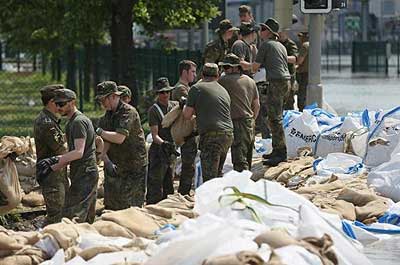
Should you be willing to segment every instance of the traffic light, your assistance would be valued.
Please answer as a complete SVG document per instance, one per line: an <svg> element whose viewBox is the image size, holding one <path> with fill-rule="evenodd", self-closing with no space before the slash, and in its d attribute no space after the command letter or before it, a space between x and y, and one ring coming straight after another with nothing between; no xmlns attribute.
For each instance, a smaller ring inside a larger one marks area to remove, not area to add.
<svg viewBox="0 0 400 265"><path fill-rule="evenodd" d="M306 14L312 14L329 13L332 9L332 0L301 0L301 11Z"/></svg>

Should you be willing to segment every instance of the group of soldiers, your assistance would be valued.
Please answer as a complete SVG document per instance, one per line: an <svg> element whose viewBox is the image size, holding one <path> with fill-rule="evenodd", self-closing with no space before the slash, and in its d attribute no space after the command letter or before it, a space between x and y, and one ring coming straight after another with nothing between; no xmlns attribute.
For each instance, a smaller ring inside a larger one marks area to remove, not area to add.
<svg viewBox="0 0 400 265"><path fill-rule="evenodd" d="M298 32L300 48L289 37L289 28L280 29L279 24L275 19L269 18L264 23L256 24L249 6L243 5L239 7L239 16L241 23L239 27L234 27L231 22L227 19L221 21L217 30L218 38L207 45L203 55L205 63L213 63L220 64L229 53L233 53L240 58L240 65L242 73L253 79L257 86L261 105L260 114L256 120L256 130L261 133L263 138L272 138L273 153L265 156L264 165L274 166L281 162L286 160L286 149L284 133L282 126L282 116L283 110L294 109L295 97L297 93L297 107L301 112L305 107L308 78L308 56L309 44L307 31ZM292 22L297 24L297 17Z"/></svg>
<svg viewBox="0 0 400 265"><path fill-rule="evenodd" d="M37 157L37 180L41 187L47 209L47 223L60 222L63 216L82 222L94 222L95 210L99 174L97 166L101 160L104 164L104 205L106 209L116 210L156 203L174 192L175 160L180 155L182 164L178 192L185 195L190 193L195 172L195 160L199 149L203 182L220 176L230 147L233 166L236 171L250 170L257 123L261 129L272 135L273 153L265 157L264 165L273 166L286 159L286 148L282 124L282 110L293 108L295 76L296 68L299 82L298 108L304 107L305 91L300 91L307 83L307 32L299 34L303 40L299 53L295 43L289 39L284 31L279 31L279 23L271 18L257 26L254 21L249 6L240 6L239 11L242 22L238 29L228 20L221 21L217 31L219 38L207 45L203 55L204 59L199 78L196 75L198 66L193 61L183 60L178 64L179 80L173 87L165 76L157 79L153 89L156 95L155 103L148 110L148 121L152 139L150 147L146 149L146 142L138 111L130 105L131 91L127 86L119 85L112 81L100 82L96 88L96 99L106 111L95 124L76 108L76 93L60 85L48 85L40 90L44 107L35 121L34 129ZM161 125L164 118L174 108L179 108L185 120L196 118L196 128L186 137L178 152L169 127L165 128ZM67 117L65 132L60 127L59 115ZM265 78L257 79L259 68L265 68ZM261 122L257 122L259 112L262 117ZM267 117L268 124L263 123Z"/></svg>

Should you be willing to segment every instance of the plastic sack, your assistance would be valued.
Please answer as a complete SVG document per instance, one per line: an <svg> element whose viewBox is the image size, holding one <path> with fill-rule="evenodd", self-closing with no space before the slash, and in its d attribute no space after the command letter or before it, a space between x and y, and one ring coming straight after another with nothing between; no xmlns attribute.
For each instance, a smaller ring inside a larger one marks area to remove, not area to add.
<svg viewBox="0 0 400 265"><path fill-rule="evenodd" d="M253 154L253 158L256 157L262 157L263 154L268 154L272 152L272 140L271 138L265 139L263 139L259 137L255 137L254 147Z"/></svg>
<svg viewBox="0 0 400 265"><path fill-rule="evenodd" d="M8 212L16 207L20 204L22 197L22 193L19 181L17 170L15 164L11 158L7 158L0 161L4 165L0 170L0 191L6 199L8 205L0 206L0 215L4 214Z"/></svg>
<svg viewBox="0 0 400 265"><path fill-rule="evenodd" d="M342 122L341 118L323 109L318 108L315 108L311 109L304 109L303 113L308 113L316 118L320 131L323 131L336 125Z"/></svg>
<svg viewBox="0 0 400 265"><path fill-rule="evenodd" d="M369 166L374 167L379 165L390 160L391 154L396 147L400 140L400 107L397 107L388 111L380 113L375 126L371 130L368 136L368 142L366 155L364 158L364 163Z"/></svg>
<svg viewBox="0 0 400 265"><path fill-rule="evenodd" d="M383 196L391 199L395 202L400 201L400 166L399 168L400 161L400 157L396 157L388 162L384 163L379 166L375 168L368 174L368 178L367 182L370 187L372 187L379 193Z"/></svg>
<svg viewBox="0 0 400 265"><path fill-rule="evenodd" d="M345 138L347 133L358 130L362 127L360 120L352 117L346 117L343 122L337 124L321 132L321 133L317 138L316 147L314 152L316 157L326 157L328 154L338 152L345 152Z"/></svg>
<svg viewBox="0 0 400 265"><path fill-rule="evenodd" d="M313 168L317 175L325 176L329 176L333 174L353 174L360 173L363 169L362 159L360 157L353 155L342 153L332 153L327 155L326 159L318 159L314 161Z"/></svg>
<svg viewBox="0 0 400 265"><path fill-rule="evenodd" d="M317 120L316 118L307 112L303 112L299 117L295 119L284 128L286 141L287 151L287 156L291 158L297 157L297 149L305 147L311 147L314 152L314 150L316 141L320 131Z"/></svg>

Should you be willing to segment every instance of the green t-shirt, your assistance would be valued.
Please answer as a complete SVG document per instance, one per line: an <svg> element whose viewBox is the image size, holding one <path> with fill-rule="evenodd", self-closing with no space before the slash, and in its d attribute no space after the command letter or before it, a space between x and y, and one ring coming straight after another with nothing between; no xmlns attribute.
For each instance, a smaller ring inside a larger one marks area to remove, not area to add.
<svg viewBox="0 0 400 265"><path fill-rule="evenodd" d="M288 69L287 54L286 48L279 41L270 39L263 42L259 50L255 61L260 64L264 65L266 69L266 78L271 80L275 79L279 79L290 80L290 74Z"/></svg>
<svg viewBox="0 0 400 265"><path fill-rule="evenodd" d="M304 42L301 46L298 57L304 57L303 63L298 66L297 71L299 73L307 73L308 71L308 56L309 46L309 42Z"/></svg>
<svg viewBox="0 0 400 265"><path fill-rule="evenodd" d="M252 57L254 57L251 49L251 46L244 41L242 40L236 40L232 47L232 53L233 53L241 59L247 62L252 63L253 63L255 58ZM245 71L245 74L251 76L252 76L251 72L249 71Z"/></svg>
<svg viewBox="0 0 400 265"><path fill-rule="evenodd" d="M109 131L114 131L122 134L126 136L124 143L120 144L111 143L110 147L107 154L111 161L118 166L119 169L125 169L128 171L134 168L140 168L147 165L147 156L144 133L142 128L139 114L134 107L121 101L120 101L115 112L107 111L101 119L99 124L102 129Z"/></svg>
<svg viewBox="0 0 400 265"><path fill-rule="evenodd" d="M186 104L186 105L195 109L197 126L200 135L207 132L216 131L233 131L233 127L230 112L230 105L231 101L228 92L216 81L206 82L208 81L201 81L191 87Z"/></svg>
<svg viewBox="0 0 400 265"><path fill-rule="evenodd" d="M170 131L170 127L166 128L163 128L162 125L163 116L173 109L172 108L179 104L178 102L174 101L169 101L167 106L164 105L158 102L155 103L149 108L148 113L148 118L149 126L158 126L158 135L164 140L172 142L173 140ZM159 107L163 114L162 116L160 112L157 107L158 106Z"/></svg>
<svg viewBox="0 0 400 265"><path fill-rule="evenodd" d="M246 75L241 75L236 73L234 74L227 74L221 77L218 82L226 89L230 96L231 102L231 119L250 118L254 116L252 105L253 101L259 98L257 87L255 81Z"/></svg>
<svg viewBox="0 0 400 265"><path fill-rule="evenodd" d="M95 142L95 132L91 120L79 111L76 111L66 125L66 130L67 140L69 151L75 150L74 140L79 139L86 138L85 143L84 152L82 158L78 160L72 161L70 165L71 169L71 172L75 172L80 166L87 165L88 161L89 163L93 162L96 163L96 158L95 153L96 149Z"/></svg>

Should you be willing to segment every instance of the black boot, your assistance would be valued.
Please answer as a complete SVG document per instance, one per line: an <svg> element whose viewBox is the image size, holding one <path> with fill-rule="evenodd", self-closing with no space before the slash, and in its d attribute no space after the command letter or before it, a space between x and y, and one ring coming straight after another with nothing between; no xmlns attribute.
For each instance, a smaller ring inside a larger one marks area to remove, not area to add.
<svg viewBox="0 0 400 265"><path fill-rule="evenodd" d="M263 165L273 167L273 166L277 166L278 164L282 162L286 162L287 160L286 156L282 156L282 155L280 156L275 156L271 157L268 159L263 161Z"/></svg>

